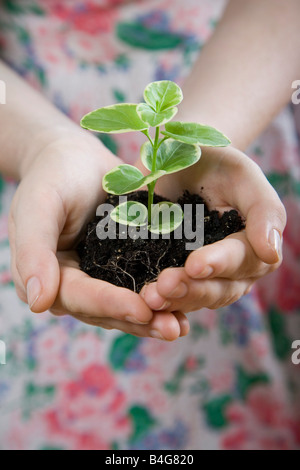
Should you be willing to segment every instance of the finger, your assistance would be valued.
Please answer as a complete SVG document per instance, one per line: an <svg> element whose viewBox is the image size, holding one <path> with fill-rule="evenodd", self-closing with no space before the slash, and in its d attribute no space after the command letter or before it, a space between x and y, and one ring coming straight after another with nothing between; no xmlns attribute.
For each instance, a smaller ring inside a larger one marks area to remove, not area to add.
<svg viewBox="0 0 300 470"><path fill-rule="evenodd" d="M188 285L190 280L186 274L184 268L167 268L158 276L158 281L144 286L140 294L150 308L155 311L159 311L171 309L172 300L177 299L185 299L188 293ZM159 280L159 286L157 285Z"/></svg>
<svg viewBox="0 0 300 470"><path fill-rule="evenodd" d="M180 337L184 337L188 335L190 331L190 323L186 315L181 312L177 311L179 312L173 312L173 314L176 318L180 326Z"/></svg>
<svg viewBox="0 0 300 470"><path fill-rule="evenodd" d="M83 272L79 270L76 261L69 260L67 264L65 259L61 269L60 275L61 279L59 292L56 300L53 306L55 310L67 312L71 314L82 314L88 317L94 317L99 318L106 317L129 322L135 324L147 324L152 318L152 312L139 295L127 289L117 287L111 284L92 278ZM58 257L62 258L61 253Z"/></svg>
<svg viewBox="0 0 300 470"><path fill-rule="evenodd" d="M286 211L276 192L266 179L259 166L249 159L243 159L241 165L240 176L237 180L233 192L233 207L238 207L241 212L246 218L246 230L247 236L254 250L259 258L264 262L268 264L276 263L281 260L282 236L286 223Z"/></svg>
<svg viewBox="0 0 300 470"><path fill-rule="evenodd" d="M9 239L10 245L10 267L12 278L14 283L15 289L19 298L25 303L27 303L27 299L26 290L24 287L23 283L16 266L16 262L15 239L15 235L14 230L11 223L10 224L10 235Z"/></svg>
<svg viewBox="0 0 300 470"><path fill-rule="evenodd" d="M219 308L231 304L247 293L251 287L254 281L253 279L246 279L233 281L219 278L207 280L196 280L190 279L183 268L169 268L161 273L157 282L146 287L143 293L143 297L148 306L152 308L160 299L167 303L169 311L179 311L186 313L197 310L201 308ZM172 289L179 284L184 283L188 289L186 294L180 298L172 298Z"/></svg>
<svg viewBox="0 0 300 470"><path fill-rule="evenodd" d="M282 247L283 233L286 222L286 215L284 207L279 200L269 204L265 201L259 204L256 204L251 207L247 215L246 234L258 257L266 263L270 264L279 263L282 259Z"/></svg>
<svg viewBox="0 0 300 470"><path fill-rule="evenodd" d="M26 297L30 308L37 313L43 312L50 308L56 298L59 286L59 267L56 255L57 241L65 220L64 210L61 199L56 193L45 188L34 191L30 188L26 188L26 180L17 194L17 198L12 205L9 228L10 234L10 239L13 249L15 267L18 273L23 288L26 292Z"/></svg>
<svg viewBox="0 0 300 470"><path fill-rule="evenodd" d="M21 278L16 267L15 258L15 256L12 249L11 250L11 257L10 268L13 281L16 292L19 298L25 303L27 303L27 295Z"/></svg>
<svg viewBox="0 0 300 470"><path fill-rule="evenodd" d="M265 264L257 256L248 239L245 230L231 235L222 240L211 245L205 246L191 253L186 262L185 267L186 272L192 279L202 279L219 277L231 279L242 279L252 277L258 278L266 274L271 270L270 265Z"/></svg>
<svg viewBox="0 0 300 470"><path fill-rule="evenodd" d="M82 322L109 330L115 329L125 333L140 337L148 337L168 341L174 341L181 336L186 336L189 331L189 323L186 317L180 312L176 312L175 314L168 312L163 312L155 315L149 325L140 326L131 324L125 321L117 320L113 318L95 317L77 314L72 314L73 317Z"/></svg>

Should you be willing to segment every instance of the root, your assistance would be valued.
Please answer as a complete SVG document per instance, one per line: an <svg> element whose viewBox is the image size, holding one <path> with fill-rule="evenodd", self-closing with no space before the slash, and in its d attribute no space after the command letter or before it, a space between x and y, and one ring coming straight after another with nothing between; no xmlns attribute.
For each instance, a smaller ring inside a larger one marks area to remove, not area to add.
<svg viewBox="0 0 300 470"><path fill-rule="evenodd" d="M151 261L151 255L149 252L142 250L136 251L127 257L118 250L113 257L108 260L103 257L96 260L96 255L94 255L93 266L109 273L116 278L118 285L124 285L124 280L129 277L132 284L132 289L135 293L139 292L144 284L156 281L159 275L164 268L161 264L163 259L167 256L171 247L171 240L168 240L168 244L157 259L158 253ZM139 280L140 277L137 273L141 271L143 265L146 275L142 284Z"/></svg>

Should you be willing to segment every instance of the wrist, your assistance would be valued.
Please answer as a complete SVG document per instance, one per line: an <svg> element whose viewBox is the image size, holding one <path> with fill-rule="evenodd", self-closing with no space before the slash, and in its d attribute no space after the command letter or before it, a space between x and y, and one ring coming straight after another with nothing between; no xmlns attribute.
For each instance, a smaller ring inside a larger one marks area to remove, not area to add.
<svg viewBox="0 0 300 470"><path fill-rule="evenodd" d="M31 168L37 161L46 158L45 155L65 155L69 157L73 150L74 154L81 152L86 158L93 159L100 161L99 155L105 154L112 161L116 160L115 165L118 165L118 159L111 154L111 153L95 136L75 125L63 126L37 132L34 138L33 142L28 142L27 147L25 147L19 160L19 168L18 175L20 180L24 178ZM108 159L104 158L104 163ZM109 169L111 169L111 165L108 165Z"/></svg>

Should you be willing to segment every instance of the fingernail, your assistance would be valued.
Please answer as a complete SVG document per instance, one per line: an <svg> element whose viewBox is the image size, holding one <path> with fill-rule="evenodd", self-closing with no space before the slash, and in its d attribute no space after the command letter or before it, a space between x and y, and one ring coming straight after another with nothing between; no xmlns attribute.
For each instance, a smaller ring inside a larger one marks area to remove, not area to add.
<svg viewBox="0 0 300 470"><path fill-rule="evenodd" d="M156 339L165 340L165 339L158 330L151 330L150 333L149 333L152 338Z"/></svg>
<svg viewBox="0 0 300 470"><path fill-rule="evenodd" d="M39 298L40 297L42 288L39 280L37 277L33 277L28 281L27 286L27 297L28 305L31 310Z"/></svg>
<svg viewBox="0 0 300 470"><path fill-rule="evenodd" d="M187 336L188 332L189 334L190 328L190 324L188 320L186 319L180 321L180 326L181 330L180 337ZM187 330L187 333L182 334L182 330Z"/></svg>
<svg viewBox="0 0 300 470"><path fill-rule="evenodd" d="M278 230L276 229L272 229L274 230L271 230L269 238L269 243L276 252L278 257L278 261L281 257L282 247L282 241L281 236Z"/></svg>
<svg viewBox="0 0 300 470"><path fill-rule="evenodd" d="M145 297L147 286L144 286L140 292L140 296L143 298L145 298Z"/></svg>
<svg viewBox="0 0 300 470"><path fill-rule="evenodd" d="M206 266L202 271L194 276L195 278L199 279L203 279L208 277L213 274L214 269L210 266Z"/></svg>
<svg viewBox="0 0 300 470"><path fill-rule="evenodd" d="M182 282L168 295L168 297L175 298L181 298L185 297L188 291L188 288L186 284Z"/></svg>
<svg viewBox="0 0 300 470"><path fill-rule="evenodd" d="M171 306L171 302L167 301L159 308L155 309L155 311L159 311L166 310Z"/></svg>
<svg viewBox="0 0 300 470"><path fill-rule="evenodd" d="M149 323L150 322L142 322L138 320L134 317L130 316L126 316L125 319L127 321L134 324L141 325L145 325Z"/></svg>

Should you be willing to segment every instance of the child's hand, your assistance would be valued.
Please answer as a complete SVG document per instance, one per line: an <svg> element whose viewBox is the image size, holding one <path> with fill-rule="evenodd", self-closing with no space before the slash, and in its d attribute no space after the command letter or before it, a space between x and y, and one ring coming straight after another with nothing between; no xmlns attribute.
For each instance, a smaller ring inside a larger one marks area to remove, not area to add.
<svg viewBox="0 0 300 470"><path fill-rule="evenodd" d="M153 313L140 296L132 292L92 278L80 271L76 254L73 250L82 229L93 216L99 203L104 200L105 195L101 188L102 177L108 170L120 163L96 138L88 136L83 138L80 134L55 141L34 154L24 166L24 175L12 203L9 227L13 277L19 297L30 305L33 312L39 313L49 309L56 315L69 314L86 323L109 329L116 329L139 336L161 336L169 341L188 332L188 323L183 314L166 313L153 317Z"/></svg>
<svg viewBox="0 0 300 470"><path fill-rule="evenodd" d="M186 188L192 193L200 193L203 186L203 195L208 202L210 209L215 208L222 212L235 207L246 220L246 229L212 245L205 246L191 253L184 268L170 268L161 273L157 282L144 287L141 295L151 309L156 310L162 308L169 311L180 311L185 313L205 307L215 309L232 303L248 292L255 281L279 267L282 259L282 235L286 222L286 213L283 205L257 165L240 151L231 147L224 149L204 149L200 162L184 172L165 177L158 188L161 194L175 200Z"/></svg>

